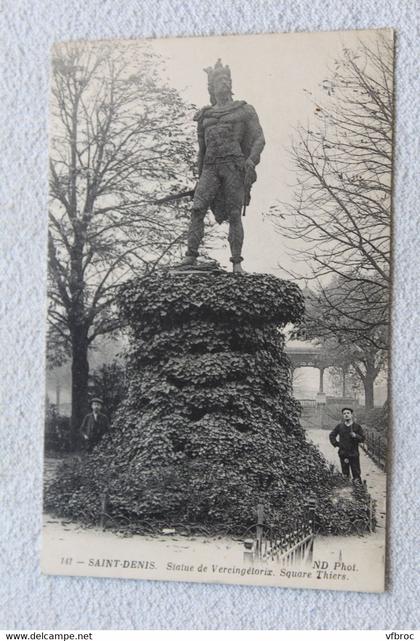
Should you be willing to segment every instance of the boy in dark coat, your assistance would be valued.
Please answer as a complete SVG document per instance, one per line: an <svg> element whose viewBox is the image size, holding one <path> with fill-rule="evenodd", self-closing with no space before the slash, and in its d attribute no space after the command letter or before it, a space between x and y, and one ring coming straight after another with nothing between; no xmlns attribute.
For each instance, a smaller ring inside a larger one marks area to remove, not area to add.
<svg viewBox="0 0 420 641"><path fill-rule="evenodd" d="M99 443L105 433L109 428L109 422L106 416L101 412L102 408L102 400L98 398L93 398L91 404L92 412L86 415L83 421L81 428L82 445L86 451L91 452L95 446Z"/></svg>
<svg viewBox="0 0 420 641"><path fill-rule="evenodd" d="M359 444L363 442L365 438L361 425L354 422L353 417L353 410L350 408L342 408L343 421L336 426L330 433L329 438L332 445L339 448L338 451L343 475L349 477L351 469L353 480L361 481L361 476L359 452Z"/></svg>

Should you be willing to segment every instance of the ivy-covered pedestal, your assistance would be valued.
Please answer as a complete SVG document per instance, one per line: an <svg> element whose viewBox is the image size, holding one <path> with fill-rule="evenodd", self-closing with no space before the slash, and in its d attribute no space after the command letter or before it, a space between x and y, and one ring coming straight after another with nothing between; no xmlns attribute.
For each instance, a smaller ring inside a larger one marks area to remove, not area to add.
<svg viewBox="0 0 420 641"><path fill-rule="evenodd" d="M46 493L47 506L61 514L91 521L98 518L103 492L107 497L107 512L117 524L130 523L132 531L153 523L168 527L201 524L210 532L223 530L240 533L254 523L257 504L263 504L267 520L287 527L304 516L310 503L315 507L317 527L324 532L352 532L368 520L367 499L363 493L353 493L339 474L333 473L316 448L307 441L299 422L300 406L292 397L289 362L284 350L284 338L280 330L288 323L296 323L301 319L304 309L302 293L295 284L264 274L233 275L225 272L157 274L128 284L120 294L121 314L131 330L127 369L129 393L118 412L111 431L83 463L71 463L63 472L62 478Z"/></svg>

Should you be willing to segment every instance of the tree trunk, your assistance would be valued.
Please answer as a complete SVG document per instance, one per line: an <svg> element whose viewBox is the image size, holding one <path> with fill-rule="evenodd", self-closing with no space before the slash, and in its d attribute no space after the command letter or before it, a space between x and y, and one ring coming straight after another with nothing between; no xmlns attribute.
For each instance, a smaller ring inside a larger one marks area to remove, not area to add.
<svg viewBox="0 0 420 641"><path fill-rule="evenodd" d="M88 378L89 374L88 351L88 343L85 329L80 327L75 327L72 332L72 399L71 422L71 443L73 449L78 447L81 424L89 408L88 397Z"/></svg>
<svg viewBox="0 0 420 641"><path fill-rule="evenodd" d="M365 396L365 405L366 409L373 409L374 405L374 389L375 373L370 370L370 367L367 371L363 381Z"/></svg>
<svg viewBox="0 0 420 641"><path fill-rule="evenodd" d="M77 213L74 209L74 239L71 251L71 263L70 286L72 308L69 314L69 321L72 345L72 404L71 427L71 442L74 449L80 445L80 429L82 421L88 410L88 377L89 373L88 352L88 337L87 316L85 306L83 264L84 237L82 225L77 219ZM76 196L74 192L74 200L76 203Z"/></svg>
<svg viewBox="0 0 420 641"><path fill-rule="evenodd" d="M347 393L346 386L346 378L347 368L342 367L342 397L345 398Z"/></svg>
<svg viewBox="0 0 420 641"><path fill-rule="evenodd" d="M373 409L374 405L374 383L381 368L375 366L375 358L371 355L367 355L363 362L365 370L363 373L362 369L356 364L354 364L354 368L363 384L365 397L365 405L366 409Z"/></svg>

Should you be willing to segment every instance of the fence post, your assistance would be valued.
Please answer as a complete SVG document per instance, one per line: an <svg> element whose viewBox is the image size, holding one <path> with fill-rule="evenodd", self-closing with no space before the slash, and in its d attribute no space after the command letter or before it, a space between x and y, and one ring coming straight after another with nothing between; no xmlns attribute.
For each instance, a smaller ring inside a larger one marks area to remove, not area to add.
<svg viewBox="0 0 420 641"><path fill-rule="evenodd" d="M313 499L309 499L307 502L306 508L307 508L306 518L311 533L313 533L314 529L315 511L316 501Z"/></svg>
<svg viewBox="0 0 420 641"><path fill-rule="evenodd" d="M385 438L383 441L384 444L382 450L383 448L383 471L386 472L386 471L387 451Z"/></svg>
<svg viewBox="0 0 420 641"><path fill-rule="evenodd" d="M371 459L386 473L386 457L387 453L386 440L382 437L380 433L375 434L373 430L372 431L365 427L365 433L366 437L364 443L362 444L362 448Z"/></svg>
<svg viewBox="0 0 420 641"><path fill-rule="evenodd" d="M244 541L244 548L245 548L243 556L245 562L248 562L253 563L254 559L254 542L252 539L248 539Z"/></svg>
<svg viewBox="0 0 420 641"><path fill-rule="evenodd" d="M257 550L257 554L258 558L262 558L262 545L263 535L264 513L264 507L262 504L258 504L257 509L257 526L256 530Z"/></svg>
<svg viewBox="0 0 420 641"><path fill-rule="evenodd" d="M383 441L382 437L379 437L379 448L378 446L379 451L378 453L379 463L380 467L385 468L385 458L386 454L385 449L382 445L382 441Z"/></svg>

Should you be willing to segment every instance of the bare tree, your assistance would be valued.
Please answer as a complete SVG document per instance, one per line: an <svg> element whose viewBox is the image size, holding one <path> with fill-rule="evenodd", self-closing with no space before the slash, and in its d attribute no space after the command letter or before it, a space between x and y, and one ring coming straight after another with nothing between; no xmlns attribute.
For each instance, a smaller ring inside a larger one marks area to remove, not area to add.
<svg viewBox="0 0 420 641"><path fill-rule="evenodd" d="M87 406L88 376L89 372L88 349L99 336L115 332L120 325L114 309L115 294L121 282L134 273L141 275L158 262L168 260L177 252L186 227L187 211L172 205L157 207L151 203L156 195L187 186L187 179L193 165L191 136L193 132L186 125L192 118L177 92L163 83L159 75L160 61L150 50L135 43L123 49L103 43L85 45L77 43L57 47L54 53L52 76L50 155L49 266L49 300L50 342L58 357L66 349L72 363L72 429L77 430Z"/></svg>
<svg viewBox="0 0 420 641"><path fill-rule="evenodd" d="M315 103L316 121L312 127L298 126L291 151L297 179L293 202L272 207L271 212L277 230L285 237L297 242L296 256L311 270L305 279L312 280L332 313L338 313L352 322L364 315L364 332L368 334L380 325L382 329L388 325L388 303L390 279L390 234L393 92L392 82L393 60L393 44L390 36L378 34L374 42L361 42L356 52L345 48L341 59L335 61L330 77L321 83L327 95L323 104ZM337 277L333 281L340 289L331 288L331 276ZM345 285L345 294L340 290Z"/></svg>
<svg viewBox="0 0 420 641"><path fill-rule="evenodd" d="M349 274L347 279L340 276L334 276L329 283L312 291L306 288L306 308L305 317L301 327L297 329L297 333L310 335L325 339L335 338L340 344L357 345L364 345L370 350L388 350L388 307L384 303L382 292L371 283L364 283L355 288Z"/></svg>
<svg viewBox="0 0 420 641"><path fill-rule="evenodd" d="M340 355L337 359L334 367L339 370L342 384L342 395L346 396L349 382L358 383L363 387L366 408L371 410L374 406L374 390L375 382L386 366L386 354L384 350L376 349L370 345L363 345L362 347L353 343L342 344L336 343L336 348L340 351Z"/></svg>
<svg viewBox="0 0 420 641"><path fill-rule="evenodd" d="M306 288L306 299L305 319L301 326L295 330L296 337L315 340L322 345L324 351L328 356L328 361L340 370L343 383L343 397L345 393L345 383L347 375L351 377L354 373L359 379L364 388L366 408L374 407L374 384L379 374L386 368L387 360L387 351L386 328L381 322L374 324L374 314L369 306L369 300L356 316L344 314L340 311L352 302L347 297L347 289L350 289L349 281L339 282L341 278L335 277L329 287L324 287L321 292L315 293ZM330 304L330 300L334 300L334 310Z"/></svg>

